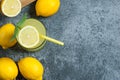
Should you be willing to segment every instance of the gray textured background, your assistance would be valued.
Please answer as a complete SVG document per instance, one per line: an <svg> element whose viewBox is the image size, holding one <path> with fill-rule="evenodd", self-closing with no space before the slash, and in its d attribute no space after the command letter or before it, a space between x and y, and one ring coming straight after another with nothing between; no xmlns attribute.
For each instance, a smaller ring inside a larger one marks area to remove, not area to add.
<svg viewBox="0 0 120 80"><path fill-rule="evenodd" d="M9 57L13 58L16 62L21 58L28 56L32 56L38 58L43 64L45 68L44 79L47 80L120 80L120 0L61 0L61 6L59 12L55 15L47 18L37 17L35 16L34 3L29 6L24 8L20 14L17 17L13 18L8 18L4 16L0 15L0 25L2 25L7 22L11 22L14 23L18 22L21 17L22 17L24 13L28 13L30 18L34 18L40 20L46 27L47 31L47 35L54 38L59 40L64 41L65 45L64 47L48 42L46 44L43 49L39 51L34 53L26 52L18 47L17 46L9 49L8 50L4 50L0 49L0 57L6 56ZM18 75L18 80L22 79L22 77Z"/></svg>

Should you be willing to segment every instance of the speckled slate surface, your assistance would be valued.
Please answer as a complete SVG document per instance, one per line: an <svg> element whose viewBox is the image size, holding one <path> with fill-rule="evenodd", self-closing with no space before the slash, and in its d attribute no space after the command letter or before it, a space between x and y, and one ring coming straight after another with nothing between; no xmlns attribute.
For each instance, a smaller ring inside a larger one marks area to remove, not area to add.
<svg viewBox="0 0 120 80"><path fill-rule="evenodd" d="M45 68L45 72L44 77L45 80L119 80L120 78L120 0L61 0L61 6L59 12L55 15L47 18L37 17L35 16L34 3L29 6L25 7L22 11L17 17L13 18L8 18L4 16L0 15L0 25L2 25L5 23L10 22L14 23L18 22L21 17L22 17L25 12L29 13L29 17L37 19L41 21L46 27L47 31L47 35L54 38L59 40L64 41L65 45L64 47L48 42L46 44L43 49L37 52L32 53L28 52L26 52L18 47L14 47L7 50L2 50L0 47L0 57L6 56L9 57L13 58L16 62L21 58L28 56L32 56L38 58L43 64ZM17 80L24 80L22 77L18 76Z"/></svg>

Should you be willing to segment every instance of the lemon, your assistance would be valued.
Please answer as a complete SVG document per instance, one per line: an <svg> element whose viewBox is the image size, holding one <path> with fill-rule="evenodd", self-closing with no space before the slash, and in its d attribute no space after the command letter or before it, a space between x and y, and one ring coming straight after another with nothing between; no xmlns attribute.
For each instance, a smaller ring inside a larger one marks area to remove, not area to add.
<svg viewBox="0 0 120 80"><path fill-rule="evenodd" d="M40 38L39 37L39 33L35 27L29 25L27 26L26 26L19 31L18 36L18 40L21 45L26 48L31 48L35 46L39 43Z"/></svg>
<svg viewBox="0 0 120 80"><path fill-rule="evenodd" d="M14 17L18 15L21 11L21 4L20 0L2 0L1 5L1 10L3 14L9 17Z"/></svg>
<svg viewBox="0 0 120 80"><path fill-rule="evenodd" d="M6 49L15 45L17 41L16 40L16 39L12 41L11 42L11 37L12 37L14 33L15 27L12 23L8 23L4 25L0 28L0 47L1 45L3 49Z"/></svg>
<svg viewBox="0 0 120 80"><path fill-rule="evenodd" d="M42 76L39 76L41 77L34 79L37 80L43 80ZM30 80L32 79L28 79L26 80Z"/></svg>
<svg viewBox="0 0 120 80"><path fill-rule="evenodd" d="M35 7L36 13L37 16L41 16L46 17L50 16L54 14L59 10L60 4L60 0L37 0Z"/></svg>
<svg viewBox="0 0 120 80"><path fill-rule="evenodd" d="M0 58L0 80L12 80L16 78L18 74L18 70L17 66L13 60L7 57L4 57Z"/></svg>
<svg viewBox="0 0 120 80"><path fill-rule="evenodd" d="M31 57L24 57L26 58L22 58L18 63L18 65L20 72L23 76L25 78L29 80L41 80L42 78L44 69L42 63L41 65L40 61L35 58Z"/></svg>

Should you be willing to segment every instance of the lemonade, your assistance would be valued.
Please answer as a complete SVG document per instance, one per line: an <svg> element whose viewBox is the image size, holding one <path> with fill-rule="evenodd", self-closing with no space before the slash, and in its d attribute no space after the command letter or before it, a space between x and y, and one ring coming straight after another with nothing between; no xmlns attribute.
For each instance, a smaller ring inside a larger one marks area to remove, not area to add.
<svg viewBox="0 0 120 80"><path fill-rule="evenodd" d="M40 33L41 34L46 36L46 30L43 24L39 21L35 19L29 19L25 20L25 21L20 27L20 29L17 35L17 39L18 43L26 50L29 51L36 51L42 48L44 45L46 41L45 39L40 37Z"/></svg>

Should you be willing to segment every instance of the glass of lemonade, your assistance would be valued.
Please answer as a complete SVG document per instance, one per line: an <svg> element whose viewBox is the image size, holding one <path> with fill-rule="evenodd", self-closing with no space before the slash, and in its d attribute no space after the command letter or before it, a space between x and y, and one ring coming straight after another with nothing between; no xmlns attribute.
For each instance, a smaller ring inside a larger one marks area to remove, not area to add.
<svg viewBox="0 0 120 80"><path fill-rule="evenodd" d="M40 33L41 34L46 36L46 30L43 24L39 21L35 19L30 18L30 19L25 20L25 21L20 27L20 29L17 35L17 40L21 47L26 50L29 51L36 51L40 49L45 45L46 41L45 39L40 37Z"/></svg>

